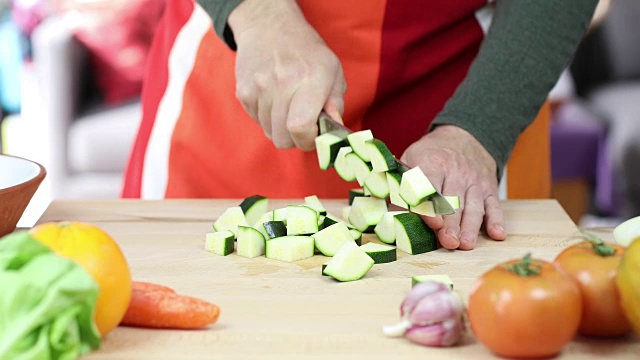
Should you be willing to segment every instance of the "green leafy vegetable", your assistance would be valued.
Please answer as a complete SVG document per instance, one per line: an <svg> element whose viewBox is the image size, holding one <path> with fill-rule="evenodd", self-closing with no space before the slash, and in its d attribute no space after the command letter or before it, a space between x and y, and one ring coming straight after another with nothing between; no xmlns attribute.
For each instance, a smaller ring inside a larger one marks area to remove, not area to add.
<svg viewBox="0 0 640 360"><path fill-rule="evenodd" d="M98 291L98 287L94 280L78 265L53 253L48 248L34 239L26 232L17 232L0 239L0 335L0 359L74 359L100 346L101 342L100 334L94 324L93 317Z"/></svg>

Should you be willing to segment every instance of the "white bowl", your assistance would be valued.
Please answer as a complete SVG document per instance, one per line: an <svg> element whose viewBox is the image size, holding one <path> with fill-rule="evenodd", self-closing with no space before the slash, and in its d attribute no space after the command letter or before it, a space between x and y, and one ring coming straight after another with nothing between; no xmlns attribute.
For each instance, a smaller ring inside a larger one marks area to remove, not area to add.
<svg viewBox="0 0 640 360"><path fill-rule="evenodd" d="M45 169L38 163L22 158L0 154L0 236L3 236L14 231L17 223L23 214L27 206L46 175Z"/></svg>

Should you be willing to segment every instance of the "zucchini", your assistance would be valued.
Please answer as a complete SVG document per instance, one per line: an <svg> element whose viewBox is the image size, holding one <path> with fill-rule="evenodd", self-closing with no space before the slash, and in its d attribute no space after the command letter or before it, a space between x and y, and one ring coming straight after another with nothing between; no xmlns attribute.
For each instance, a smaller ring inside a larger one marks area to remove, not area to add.
<svg viewBox="0 0 640 360"><path fill-rule="evenodd" d="M234 243L235 237L234 233L229 230L225 230L225 231L209 233L206 234L205 243L205 250L220 255L224 256L228 255L234 251Z"/></svg>
<svg viewBox="0 0 640 360"><path fill-rule="evenodd" d="M352 281L360 279L369 271L374 264L374 260L368 255L358 246L354 242L346 241L343 244L332 259L328 263L324 271L324 273L334 278L339 281Z"/></svg>
<svg viewBox="0 0 640 360"><path fill-rule="evenodd" d="M341 222L329 216L324 216L322 220L323 221L319 221L319 226L318 230L321 231L326 228L339 222Z"/></svg>
<svg viewBox="0 0 640 360"><path fill-rule="evenodd" d="M267 212L268 206L268 198L258 194L256 195L250 196L244 199L239 205L243 211L248 225L250 226L254 226L260 218L263 215Z"/></svg>
<svg viewBox="0 0 640 360"><path fill-rule="evenodd" d="M212 226L214 230L218 232L228 230L232 231L237 237L238 226L248 226L248 224L244 212L240 206L234 206L226 209L214 222Z"/></svg>
<svg viewBox="0 0 640 360"><path fill-rule="evenodd" d="M283 221L268 221L263 223L263 227L267 235L264 240L269 240L275 238L287 235L287 227Z"/></svg>
<svg viewBox="0 0 640 360"><path fill-rule="evenodd" d="M273 219L273 211L268 211L259 218L253 226L255 228L261 232L265 239L269 239L269 235L267 234L266 230L263 225L267 222L271 221L275 221Z"/></svg>
<svg viewBox="0 0 640 360"><path fill-rule="evenodd" d="M349 229L350 233L354 240L357 245L360 246L362 243L362 232L361 232L356 229Z"/></svg>
<svg viewBox="0 0 640 360"><path fill-rule="evenodd" d="M326 268L328 264L328 262L323 264L322 265L322 275L325 276L330 276L326 274L325 275L324 271Z"/></svg>
<svg viewBox="0 0 640 360"><path fill-rule="evenodd" d="M394 215L394 223L396 238L396 247L400 250L412 255L419 254L431 251L436 250L437 246L437 240L434 231L426 225L419 215L408 212Z"/></svg>
<svg viewBox="0 0 640 360"><path fill-rule="evenodd" d="M423 275L413 276L412 279L412 287L421 282L430 281L434 281L442 283L449 286L450 289L453 290L454 286L453 282L449 276L447 275L441 274L443 275Z"/></svg>
<svg viewBox="0 0 640 360"><path fill-rule="evenodd" d="M345 157L349 165L353 170L357 181L360 186L363 186L366 178L372 170L371 164L365 161L356 154L352 152L346 155Z"/></svg>
<svg viewBox="0 0 640 360"><path fill-rule="evenodd" d="M349 215L351 210L351 206L345 206L344 208L343 206L341 213L342 211L342 218L346 221L348 221Z"/></svg>
<svg viewBox="0 0 640 360"><path fill-rule="evenodd" d="M261 232L252 227L244 226L238 226L237 245L237 255L249 258L261 256L265 254L265 239Z"/></svg>
<svg viewBox="0 0 640 360"><path fill-rule="evenodd" d="M358 230L361 232L372 232L374 228L378 223L382 217L387 211L387 205L385 200L372 197L360 197L355 198L348 217L349 222Z"/></svg>
<svg viewBox="0 0 640 360"><path fill-rule="evenodd" d="M409 205L404 201L400 195L400 187L402 175L399 171L390 171L386 173L389 190L389 195L390 203L399 207L407 209L409 208Z"/></svg>
<svg viewBox="0 0 640 360"><path fill-rule="evenodd" d="M392 262L397 260L396 248L393 246L385 245L369 242L359 247L363 250L374 260L375 264L387 263Z"/></svg>
<svg viewBox="0 0 640 360"><path fill-rule="evenodd" d="M365 147L372 165L372 172L385 172L396 169L398 166L398 164L395 157L388 148L385 143L378 139L373 139L365 142Z"/></svg>
<svg viewBox="0 0 640 360"><path fill-rule="evenodd" d="M348 182L354 181L356 180L356 176L354 171L350 165L346 157L347 154L352 153L352 148L349 146L342 146L339 150L334 163L334 167L338 175L344 180Z"/></svg>
<svg viewBox="0 0 640 360"><path fill-rule="evenodd" d="M395 228L394 216L401 213L405 213L408 211L387 211L383 216L379 222L374 228L374 232L377 236L381 242L388 244L394 244L396 239Z"/></svg>
<svg viewBox="0 0 640 360"><path fill-rule="evenodd" d="M347 141L331 133L325 133L320 135L315 138L315 142L319 165L321 170L326 170L334 166L334 163L336 159L339 149L343 146L347 144Z"/></svg>
<svg viewBox="0 0 640 360"><path fill-rule="evenodd" d="M320 215L324 215L328 214L322 203L316 195L312 195L304 198L304 205L305 205L313 209Z"/></svg>
<svg viewBox="0 0 640 360"><path fill-rule="evenodd" d="M431 217L436 216L435 207L434 203L430 200L426 200L416 206L410 206L410 210L415 213L422 215ZM459 197L455 196L443 196L451 205L454 210L460 209L460 202Z"/></svg>
<svg viewBox="0 0 640 360"><path fill-rule="evenodd" d="M309 235L318 232L318 213L313 209L305 205L288 205L286 208L286 217L287 235ZM275 213L274 218L275 220Z"/></svg>
<svg viewBox="0 0 640 360"><path fill-rule="evenodd" d="M278 208L273 210L273 220L276 221L283 221L286 225L287 221L287 207L283 207L285 208Z"/></svg>
<svg viewBox="0 0 640 360"><path fill-rule="evenodd" d="M273 239L266 242L266 250L265 254L267 258L283 261L290 262L296 261L312 257L314 254L314 240L309 236L301 236L285 236Z"/></svg>
<svg viewBox="0 0 640 360"><path fill-rule="evenodd" d="M399 192L401 198L410 206L416 206L433 195L436 191L435 187L434 187L419 167L415 167L401 174L402 176Z"/></svg>
<svg viewBox="0 0 640 360"><path fill-rule="evenodd" d="M373 196L378 198L385 199L389 196L389 188L387 180L387 176L385 172L375 172L371 171L365 180L364 189L368 190Z"/></svg>
<svg viewBox="0 0 640 360"><path fill-rule="evenodd" d="M366 142L374 139L371 130L362 130L350 134L347 136L347 140L352 149L353 153L365 162L370 162L370 158L368 153L368 149L366 146Z"/></svg>
<svg viewBox="0 0 640 360"><path fill-rule="evenodd" d="M348 204L351 206L355 197L362 197L366 196L364 193L364 189L360 188L356 189L350 189L349 192L349 199Z"/></svg>
<svg viewBox="0 0 640 360"><path fill-rule="evenodd" d="M353 237L349 230L343 222L338 222L310 236L314 239L316 249L317 248L323 255L330 257L334 256L335 254L345 241L354 241Z"/></svg>

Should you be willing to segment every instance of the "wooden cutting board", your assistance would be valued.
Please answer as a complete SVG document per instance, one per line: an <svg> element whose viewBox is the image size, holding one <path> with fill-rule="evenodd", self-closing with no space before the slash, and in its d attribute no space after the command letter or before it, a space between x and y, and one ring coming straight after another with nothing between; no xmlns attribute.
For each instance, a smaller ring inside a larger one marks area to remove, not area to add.
<svg viewBox="0 0 640 360"><path fill-rule="evenodd" d="M449 359L482 359L495 357L468 332L460 346L442 349L418 346L402 338L387 338L382 335L382 326L395 323L399 317L399 305L411 286L411 276L427 274L448 274L455 282L455 289L466 300L470 288L480 274L499 263L531 252L534 257L551 261L564 247L580 240L580 233L563 209L554 200L508 201L503 203L509 237L504 243L481 238L474 251L449 251L444 249L413 256L398 251L398 261L374 266L362 280L343 284L321 274L321 264L329 259L321 255L292 264L264 258L245 259L234 254L224 257L203 251L205 233L212 231L211 224L226 208L240 204L240 200L226 200L173 200L151 201L125 200L103 201L54 201L38 222L77 220L97 224L117 240L129 261L134 280L155 282L172 287L181 293L206 299L219 305L222 310L219 322L207 329L194 331L156 330L120 327L107 336L101 349L86 357L92 359L390 359L444 358ZM637 359L640 355L640 342L635 335L619 340L594 340L577 338L565 348L560 357L570 359ZM347 200L322 200L329 212L339 216ZM302 203L301 200L271 200L270 208ZM362 242L375 241L369 234ZM610 238L609 232L600 235Z"/></svg>

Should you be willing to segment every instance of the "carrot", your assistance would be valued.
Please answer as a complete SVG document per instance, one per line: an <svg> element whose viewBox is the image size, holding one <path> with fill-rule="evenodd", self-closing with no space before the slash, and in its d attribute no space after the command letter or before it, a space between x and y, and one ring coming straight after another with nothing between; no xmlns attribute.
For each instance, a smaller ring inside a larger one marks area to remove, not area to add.
<svg viewBox="0 0 640 360"><path fill-rule="evenodd" d="M131 300L126 313L120 325L153 328L194 329L205 327L216 322L221 311L218 306L204 300L178 294L171 288L161 285L145 282L133 282Z"/></svg>

